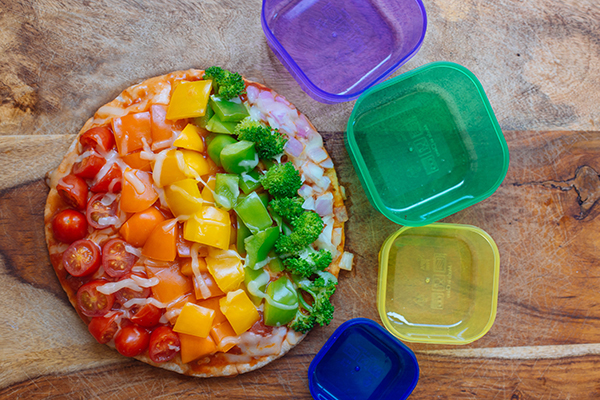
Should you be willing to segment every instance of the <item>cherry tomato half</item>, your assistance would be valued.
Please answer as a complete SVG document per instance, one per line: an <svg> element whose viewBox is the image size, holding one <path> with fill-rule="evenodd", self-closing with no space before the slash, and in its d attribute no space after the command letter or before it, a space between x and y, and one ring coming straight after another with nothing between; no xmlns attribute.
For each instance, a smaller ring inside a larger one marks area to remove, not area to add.
<svg viewBox="0 0 600 400"><path fill-rule="evenodd" d="M95 317L91 319L88 329L92 335L100 344L104 344L110 341L114 336L118 330L119 326L116 320L122 314L118 313L115 313L109 317L105 316L101 317Z"/></svg>
<svg viewBox="0 0 600 400"><path fill-rule="evenodd" d="M69 174L59 180L56 189L61 198L70 206L79 210L83 210L86 208L88 193L88 187L84 179L73 174Z"/></svg>
<svg viewBox="0 0 600 400"><path fill-rule="evenodd" d="M99 317L104 315L110 311L114 303L114 295L110 294L106 295L98 291L97 288L107 283L107 281L99 280L95 280L81 286L77 292L77 303L82 313L87 316L92 317Z"/></svg>
<svg viewBox="0 0 600 400"><path fill-rule="evenodd" d="M130 272L137 258L134 254L129 253L126 249L126 242L120 239L111 239L103 246L102 253L102 264L105 271L108 275L114 278L118 278L123 276Z"/></svg>
<svg viewBox="0 0 600 400"><path fill-rule="evenodd" d="M162 315L162 310L152 304L146 304L138 308L135 308L132 310L134 314L130 319L133 322L143 327L149 328L154 326L158 324L160 319Z"/></svg>
<svg viewBox="0 0 600 400"><path fill-rule="evenodd" d="M73 174L81 178L91 179L95 178L98 173L106 163L106 159L100 155L93 149L89 149L90 154L82 160L74 164L72 170Z"/></svg>
<svg viewBox="0 0 600 400"><path fill-rule="evenodd" d="M150 288L144 288L140 291L135 291L130 288L126 287L116 292L116 297L118 302L123 305L128 301L135 298L147 298L150 296L151 290ZM119 280L127 279L134 275L144 278L148 278L140 273L129 273Z"/></svg>
<svg viewBox="0 0 600 400"><path fill-rule="evenodd" d="M115 345L118 352L123 355L129 357L133 357L138 355L145 351L148 346L150 335L144 328L136 325L130 325L125 327L124 327L119 331L115 337Z"/></svg>
<svg viewBox="0 0 600 400"><path fill-rule="evenodd" d="M150 337L149 352L149 357L153 362L160 363L172 360L181 348L181 343L178 335L168 326L162 326L155 329Z"/></svg>
<svg viewBox="0 0 600 400"><path fill-rule="evenodd" d="M89 147L106 152L113 148L115 144L114 137L112 130L108 126L98 127L92 128L85 132L80 138L80 142L83 147Z"/></svg>
<svg viewBox="0 0 600 400"><path fill-rule="evenodd" d="M100 265L100 252L98 247L92 240L84 239L72 243L63 254L63 265L67 272L73 276L77 276L77 277L89 275L97 271Z"/></svg>
<svg viewBox="0 0 600 400"><path fill-rule="evenodd" d="M52 221L52 229L54 237L59 241L66 243L72 243L85 237L87 233L88 225L86 220L86 216L79 212L71 209L67 209L59 212Z"/></svg>
<svg viewBox="0 0 600 400"><path fill-rule="evenodd" d="M122 173L121 169L115 162L110 168L104 175L100 177L96 176L96 179L92 185L90 190L95 193L105 193L107 192L118 193L121 191L122 183Z"/></svg>
<svg viewBox="0 0 600 400"><path fill-rule="evenodd" d="M89 225L97 229L103 229L115 224L116 220L117 207L118 205L116 200L107 205L103 201L105 195L102 193L98 193L91 198L88 203L86 215Z"/></svg>

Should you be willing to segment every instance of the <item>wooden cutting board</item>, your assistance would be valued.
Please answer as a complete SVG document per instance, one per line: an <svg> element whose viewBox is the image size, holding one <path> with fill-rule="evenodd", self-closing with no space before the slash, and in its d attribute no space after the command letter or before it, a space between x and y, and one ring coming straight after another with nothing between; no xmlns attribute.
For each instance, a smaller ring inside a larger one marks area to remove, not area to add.
<svg viewBox="0 0 600 400"><path fill-rule="evenodd" d="M366 199L343 144L344 127L354 103L323 105L305 95L268 48L260 26L260 1L81 1L47 0L32 2L0 0L0 327L0 398L224 398L228 399L309 398L307 374L309 363L336 327L350 318L365 317L380 322L376 307L377 254L382 241L399 227L378 214ZM273 88L294 103L321 131L348 194L347 249L356 255L353 272L342 272L334 303L337 312L330 326L316 329L286 356L261 369L235 378L193 379L124 358L94 341L68 302L50 266L43 235L43 207L48 190L44 182L45 172L57 166L75 134L94 111L132 83L173 70L221 65ZM478 226L494 237L502 256L497 321L487 335L466 347L408 344L416 353L421 370L419 383L411 398L588 399L600 398L600 210L596 204L600 196L600 101L600 6L593 0L426 0L429 22L428 32L422 50L398 74L431 61L446 60L463 64L480 78L508 141L511 161L506 179L493 196L444 220Z"/></svg>

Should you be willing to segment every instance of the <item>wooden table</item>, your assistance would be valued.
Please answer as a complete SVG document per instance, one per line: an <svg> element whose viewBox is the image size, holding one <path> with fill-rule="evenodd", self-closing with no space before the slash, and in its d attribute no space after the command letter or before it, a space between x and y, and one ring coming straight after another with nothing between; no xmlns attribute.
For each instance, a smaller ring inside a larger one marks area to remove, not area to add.
<svg viewBox="0 0 600 400"><path fill-rule="evenodd" d="M260 27L260 1L146 1L4 0L0 2L0 330L0 398L142 398L310 398L306 375L310 361L338 325L349 318L366 317L379 321L375 303L378 249L385 237L398 228L370 207L343 145L344 127L354 103L323 105L306 96L268 48ZM42 214L47 191L44 174L57 165L77 131L94 111L132 83L170 71L219 64L272 87L303 111L323 134L348 195L347 249L356 254L354 271L342 273L340 288L335 297L336 314L330 326L317 329L285 357L257 371L233 378L195 379L164 371L123 357L94 341L68 302L50 266L43 235ZM600 209L595 204L600 197L600 29L600 5L594 0L425 0L430 26L422 50L397 74L438 59L462 63L480 78L505 134L512 155L508 175L496 193L484 201L445 220L482 227L496 240L501 256L498 314L494 325L485 337L465 347L408 344L416 353L421 368L420 381L411 398L534 399L600 399Z"/></svg>

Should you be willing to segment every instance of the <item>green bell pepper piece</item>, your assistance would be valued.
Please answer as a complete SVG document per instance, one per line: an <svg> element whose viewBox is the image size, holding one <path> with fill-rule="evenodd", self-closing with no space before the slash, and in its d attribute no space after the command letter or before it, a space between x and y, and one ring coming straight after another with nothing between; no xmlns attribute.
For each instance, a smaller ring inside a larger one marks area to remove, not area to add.
<svg viewBox="0 0 600 400"><path fill-rule="evenodd" d="M240 176L240 189L246 194L250 193L262 186L259 180L260 175L258 171L253 170L246 173L242 173Z"/></svg>
<svg viewBox="0 0 600 400"><path fill-rule="evenodd" d="M264 315L264 324L268 326L279 326L284 325L293 320L298 310L298 295L290 279L285 276L283 276L278 279L267 286L266 293L268 297L265 302Z"/></svg>
<svg viewBox="0 0 600 400"><path fill-rule="evenodd" d="M249 267L245 267L244 281L249 297L256 306L257 306L261 303L262 299L265 295L265 288L269 281L270 277L269 273L262 268L255 270Z"/></svg>
<svg viewBox="0 0 600 400"><path fill-rule="evenodd" d="M259 159L253 142L245 141L239 141L239 142L228 145L221 151L220 160L223 167L229 173L241 174L243 172L248 172L255 168L258 165Z"/></svg>
<svg viewBox="0 0 600 400"><path fill-rule="evenodd" d="M210 106L215 113L218 117L220 121L225 122L235 122L240 121L249 115L248 111L243 103L238 103L227 100L222 99L213 95L211 95L209 101Z"/></svg>
<svg viewBox="0 0 600 400"><path fill-rule="evenodd" d="M262 268L265 264L269 253L273 248L280 234L278 227L271 227L257 233L245 239L245 249L247 253L246 258L245 266L254 269Z"/></svg>
<svg viewBox="0 0 600 400"><path fill-rule="evenodd" d="M213 137L208 145L207 150L209 157L214 161L217 166L222 166L220 158L220 154L225 147L231 144L237 143L237 140L231 136L223 134L223 135L220 134Z"/></svg>
<svg viewBox="0 0 600 400"><path fill-rule="evenodd" d="M253 234L255 234L270 227L273 222L266 208L256 192L254 192L244 198L240 198L234 208L237 214L243 222Z"/></svg>
<svg viewBox="0 0 600 400"><path fill-rule="evenodd" d="M198 126L206 129L208 122L212 117L215 113L211 107L206 107L206 111L204 116L194 118L194 123Z"/></svg>
<svg viewBox="0 0 600 400"><path fill-rule="evenodd" d="M238 253L243 256L246 254L245 245L244 240L248 237L252 235L250 231L240 218L237 218L237 239L236 244Z"/></svg>
<svg viewBox="0 0 600 400"><path fill-rule="evenodd" d="M239 176L230 174L224 174L216 173L215 191L214 198L217 205L221 208L228 211L236 204L239 194Z"/></svg>
<svg viewBox="0 0 600 400"><path fill-rule="evenodd" d="M268 264L269 268L272 272L276 273L284 271L285 268L281 259L274 251L270 251L272 252L269 252L268 256L270 260Z"/></svg>
<svg viewBox="0 0 600 400"><path fill-rule="evenodd" d="M237 122L233 122L221 121L216 114L210 118L206 124L205 129L211 132L217 133L228 134L232 135L237 124Z"/></svg>

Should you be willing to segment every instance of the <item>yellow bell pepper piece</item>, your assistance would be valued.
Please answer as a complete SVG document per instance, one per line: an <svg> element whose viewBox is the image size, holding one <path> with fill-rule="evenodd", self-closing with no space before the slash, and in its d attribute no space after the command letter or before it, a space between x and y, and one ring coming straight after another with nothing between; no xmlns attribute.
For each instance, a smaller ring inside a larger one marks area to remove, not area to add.
<svg viewBox="0 0 600 400"><path fill-rule="evenodd" d="M178 119L199 117L205 114L212 85L212 80L200 80L202 81L184 82L179 83L172 94L169 106L167 110L166 119L173 120Z"/></svg>
<svg viewBox="0 0 600 400"><path fill-rule="evenodd" d="M166 201L174 216L178 217L182 215L186 215L190 216L201 211L203 206L203 201L197 182L193 179L183 179L185 180L178 181L170 185L165 188L165 195Z"/></svg>
<svg viewBox="0 0 600 400"><path fill-rule="evenodd" d="M214 341L210 336L203 338L191 335L180 333L179 334L181 345L181 357L182 363L187 363L195 360L201 357L209 356L217 351L217 347Z"/></svg>
<svg viewBox="0 0 600 400"><path fill-rule="evenodd" d="M187 302L184 306L173 328L173 331L199 337L205 338L209 335L215 315L215 311L211 309L199 306L191 302Z"/></svg>
<svg viewBox="0 0 600 400"><path fill-rule="evenodd" d="M166 186L187 178L197 178L210 172L210 167L208 162L201 153L195 151L183 149L185 150L167 150L159 153L153 165L153 179L158 187Z"/></svg>
<svg viewBox="0 0 600 400"><path fill-rule="evenodd" d="M226 250L210 249L209 256L205 259L209 271L215 280L219 288L226 293L238 289L240 285L244 280L245 273L244 270L241 257L233 250Z"/></svg>
<svg viewBox="0 0 600 400"><path fill-rule="evenodd" d="M181 132L173 144L176 147L183 148L200 152L204 151L204 143L201 138L199 132L199 128L192 124L188 124Z"/></svg>
<svg viewBox="0 0 600 400"><path fill-rule="evenodd" d="M179 150L183 154L183 158L186 166L187 167L183 170L187 177L194 178L204 175L208 174L210 170L209 164L205 157L202 154L192 150Z"/></svg>
<svg viewBox="0 0 600 400"><path fill-rule="evenodd" d="M216 183L216 179L214 176L210 176L207 181L205 181L206 185L202 190L201 194L203 199L207 202L214 203L215 202L213 194L214 194Z"/></svg>
<svg viewBox="0 0 600 400"><path fill-rule="evenodd" d="M187 240L216 247L222 249L227 249L230 242L231 228L231 222L229 212L210 206L206 206L198 213L189 219L184 224L184 230L183 237Z"/></svg>
<svg viewBox="0 0 600 400"><path fill-rule="evenodd" d="M260 319L259 314L256 308L244 290L239 289L235 291L227 293L226 297L220 299L220 307L223 314L224 314L238 336L252 327L252 325Z"/></svg>

